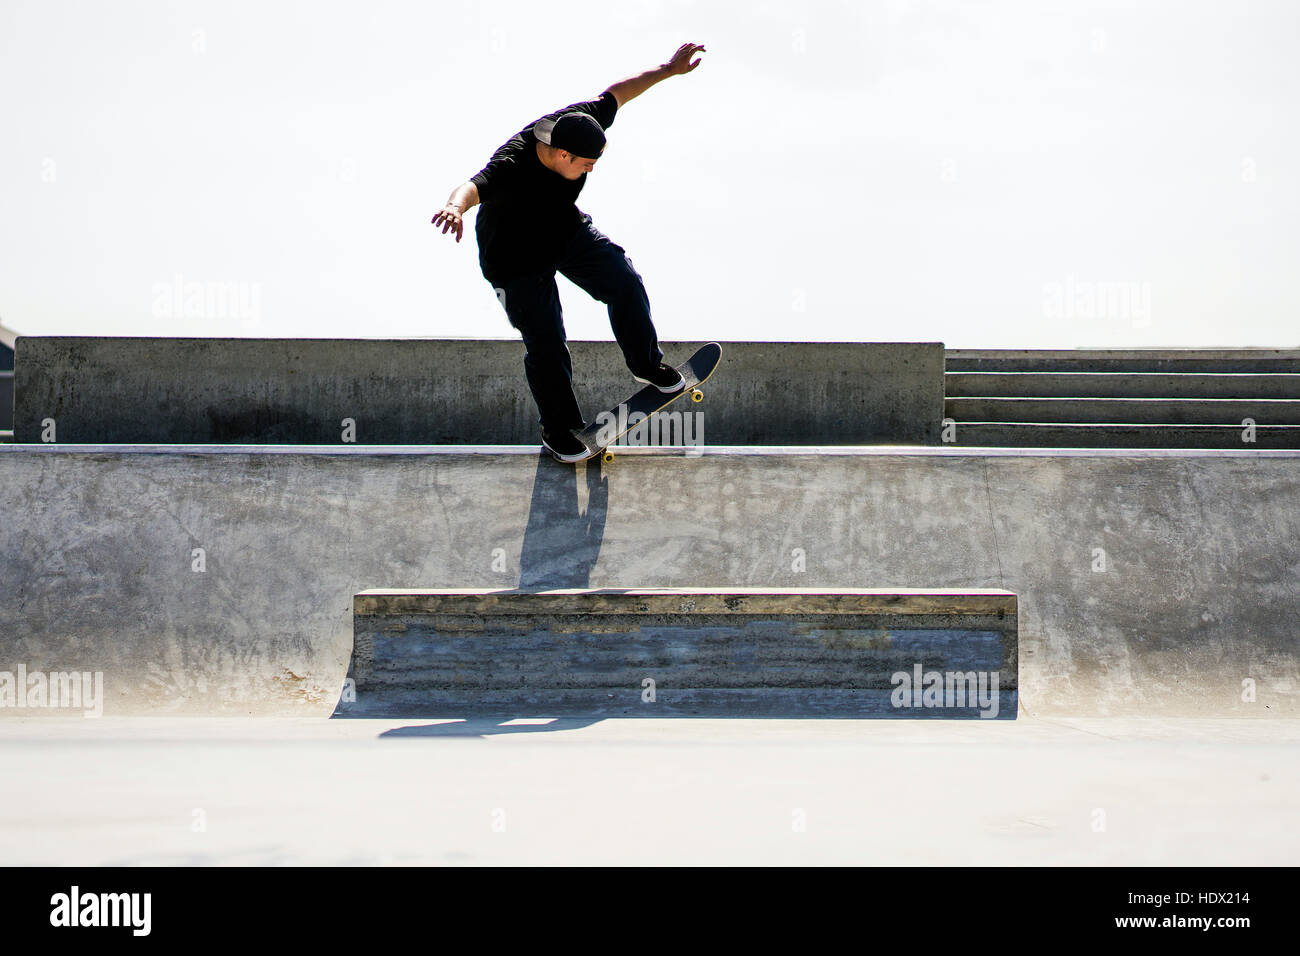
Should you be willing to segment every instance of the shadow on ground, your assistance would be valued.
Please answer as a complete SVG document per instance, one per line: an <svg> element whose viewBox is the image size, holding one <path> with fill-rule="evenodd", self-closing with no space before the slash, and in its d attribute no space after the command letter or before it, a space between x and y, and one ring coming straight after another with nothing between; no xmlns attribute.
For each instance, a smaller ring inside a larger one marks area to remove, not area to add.
<svg viewBox="0 0 1300 956"><path fill-rule="evenodd" d="M505 717L477 718L452 719L391 729L380 734L379 738L473 738L484 739L491 736L514 734L561 731L582 729L598 722L604 718L560 718L531 720Z"/></svg>

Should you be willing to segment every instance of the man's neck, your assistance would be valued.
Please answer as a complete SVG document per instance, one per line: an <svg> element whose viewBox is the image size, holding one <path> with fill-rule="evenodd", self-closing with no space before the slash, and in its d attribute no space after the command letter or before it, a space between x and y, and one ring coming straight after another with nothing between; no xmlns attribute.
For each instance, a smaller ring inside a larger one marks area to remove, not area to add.
<svg viewBox="0 0 1300 956"><path fill-rule="evenodd" d="M535 149L539 160L545 168L558 174L558 171L553 167L548 159L548 151L540 141L535 143Z"/></svg>

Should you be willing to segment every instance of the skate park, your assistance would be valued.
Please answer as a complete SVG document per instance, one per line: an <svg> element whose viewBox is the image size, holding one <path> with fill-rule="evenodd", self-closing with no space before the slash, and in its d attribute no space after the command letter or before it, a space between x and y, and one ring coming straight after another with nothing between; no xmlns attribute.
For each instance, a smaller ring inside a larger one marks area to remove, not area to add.
<svg viewBox="0 0 1300 956"><path fill-rule="evenodd" d="M1086 866L1120 873L1027 873L1040 901L961 878L881 898L896 925L911 901L931 932L979 932L995 912L1014 939L1130 911L1100 888L1244 891L1227 872L1182 887L1187 867L1292 867L1300 856L1300 631L1300 282L1300 137L1294 12L1284 5L951 4L655 3L594 7L575 17L519 2L97 5L14 0L0 32L9 161L0 187L0 644L0 856L24 891L48 878L89 889L119 865L156 884L160 928L167 885L239 933L255 909L301 938L290 891L314 884L236 866ZM524 363L524 342L549 320L552 385L564 332L584 423L652 380L648 325L673 367L712 342L722 354L698 404L682 397L599 460L564 465L543 451L543 398ZM423 882L369 872L347 922L363 929L425 910ZM528 280L541 262L556 264L556 295ZM385 877L422 896L412 908L382 891ZM44 898L5 909L44 924Z"/></svg>
<svg viewBox="0 0 1300 956"><path fill-rule="evenodd" d="M518 343L463 340L209 340L53 337L17 339L13 441L0 446L7 500L3 554L5 667L10 673L103 675L95 720L51 691L44 707L0 707L2 745L35 766L72 759L75 798L29 774L7 787L34 827L13 828L19 863L47 859L62 801L107 791L89 849L60 851L64 862L608 862L637 828L682 835L675 851L688 861L878 862L915 850L914 862L1220 863L1290 861L1294 847L1276 836L1300 783L1285 754L1297 738L1300 398L1300 353L1272 350L1081 353L959 353L936 343L723 343L724 359L700 406L700 444L617 447L613 462L557 463L525 440L528 411L517 382ZM1001 680L985 707L898 706L893 675L985 670ZM226 823L196 836L185 819L165 820L184 791L204 816L243 818L253 806L302 805L303 826ZM613 343L573 342L574 360L594 370L588 406L620 393ZM366 768L364 784L345 769L341 792L377 811L366 828L340 826L351 810L320 786L334 759ZM776 360L808 370L769 421L761 415ZM116 826L130 779L162 774L136 824ZM440 814L417 813L405 788L410 762ZM750 789L761 796L733 818L717 809ZM1093 447L1044 447L1061 434L1089 434ZM890 814L887 835L850 796ZM456 372L412 387L431 361ZM944 799L961 778L983 795ZM1001 401L1003 423L973 418Z"/></svg>

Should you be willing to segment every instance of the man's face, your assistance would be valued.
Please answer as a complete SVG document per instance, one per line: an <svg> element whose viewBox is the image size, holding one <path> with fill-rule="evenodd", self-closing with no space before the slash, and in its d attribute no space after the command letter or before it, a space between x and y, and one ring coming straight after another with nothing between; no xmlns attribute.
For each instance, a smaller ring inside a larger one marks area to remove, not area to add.
<svg viewBox="0 0 1300 956"><path fill-rule="evenodd" d="M592 171L598 158L590 158L578 157L564 150L559 150L561 176L569 180L576 180L585 173Z"/></svg>

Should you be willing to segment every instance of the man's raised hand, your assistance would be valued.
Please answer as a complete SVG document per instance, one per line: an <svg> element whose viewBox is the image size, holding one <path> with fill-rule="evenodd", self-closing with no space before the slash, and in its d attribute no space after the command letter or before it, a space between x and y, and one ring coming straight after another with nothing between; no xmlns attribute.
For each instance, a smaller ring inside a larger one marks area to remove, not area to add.
<svg viewBox="0 0 1300 956"><path fill-rule="evenodd" d="M665 68L670 75L685 74L695 69L701 61L700 57L691 63L691 57L700 52L705 52L705 46L692 43L685 43L678 49L669 62L665 64Z"/></svg>

